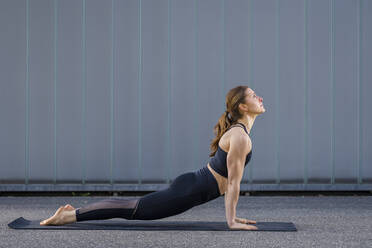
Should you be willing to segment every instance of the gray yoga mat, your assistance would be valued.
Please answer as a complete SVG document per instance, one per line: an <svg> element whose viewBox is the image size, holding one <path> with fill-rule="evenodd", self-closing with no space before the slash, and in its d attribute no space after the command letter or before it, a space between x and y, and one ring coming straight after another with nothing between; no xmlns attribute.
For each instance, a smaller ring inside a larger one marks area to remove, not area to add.
<svg viewBox="0 0 372 248"><path fill-rule="evenodd" d="M197 231L298 231L292 222L258 222L254 224L259 230L233 230L229 229L226 222L221 222L189 221L168 221L146 220L115 221L113 220L86 221L73 223L57 226L42 226L39 224L41 220L29 220L19 217L8 224L9 227L15 229L37 229L74 230L140 230L144 231L165 230L174 230Z"/></svg>

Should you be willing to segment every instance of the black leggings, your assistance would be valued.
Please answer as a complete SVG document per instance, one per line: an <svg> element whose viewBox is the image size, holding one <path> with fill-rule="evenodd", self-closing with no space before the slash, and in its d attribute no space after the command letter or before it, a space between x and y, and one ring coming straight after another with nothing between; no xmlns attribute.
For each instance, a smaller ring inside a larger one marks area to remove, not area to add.
<svg viewBox="0 0 372 248"><path fill-rule="evenodd" d="M159 219L179 214L193 207L210 201L219 197L220 195L217 181L207 167L203 167L197 171L183 174L177 177L168 188L147 194L138 199L122 199L112 198L93 203L81 208L76 209L76 217L77 221L117 218L123 218L132 220L150 220Z"/></svg>

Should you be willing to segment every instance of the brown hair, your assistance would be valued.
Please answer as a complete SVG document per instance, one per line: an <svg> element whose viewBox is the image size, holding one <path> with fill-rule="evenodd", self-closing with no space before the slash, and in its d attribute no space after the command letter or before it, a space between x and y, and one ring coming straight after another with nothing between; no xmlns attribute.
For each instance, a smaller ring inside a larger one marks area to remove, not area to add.
<svg viewBox="0 0 372 248"><path fill-rule="evenodd" d="M210 147L211 150L210 157L214 156L217 150L219 141L222 136L229 127L237 122L243 115L239 112L239 103L245 103L245 92L248 86L237 86L237 87L230 89L226 96L226 111L222 114L217 123L214 127L213 131L216 136L212 141Z"/></svg>

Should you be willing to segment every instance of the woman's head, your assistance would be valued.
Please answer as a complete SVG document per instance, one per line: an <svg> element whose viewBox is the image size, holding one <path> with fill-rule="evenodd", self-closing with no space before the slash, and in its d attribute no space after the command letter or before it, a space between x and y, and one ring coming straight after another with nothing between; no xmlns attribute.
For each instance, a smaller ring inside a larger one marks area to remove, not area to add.
<svg viewBox="0 0 372 248"><path fill-rule="evenodd" d="M214 134L217 136L212 140L211 147L212 152L211 152L210 156L214 156L215 152L217 151L218 143L220 139L227 129L232 125L238 122L238 120L243 118L247 115L256 116L265 112L265 110L262 103L263 99L257 96L253 90L247 86L242 85L230 89L226 96L225 102L226 111L222 114L214 128Z"/></svg>
<svg viewBox="0 0 372 248"><path fill-rule="evenodd" d="M244 114L255 115L259 115L265 112L265 109L263 105L263 98L256 95L256 92L250 88L247 87L245 90L245 103L242 103L240 107L240 109Z"/></svg>

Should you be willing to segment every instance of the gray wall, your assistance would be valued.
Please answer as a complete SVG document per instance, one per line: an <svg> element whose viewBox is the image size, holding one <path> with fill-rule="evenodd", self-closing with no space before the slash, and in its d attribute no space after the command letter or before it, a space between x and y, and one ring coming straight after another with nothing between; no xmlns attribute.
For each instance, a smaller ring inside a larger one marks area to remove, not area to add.
<svg viewBox="0 0 372 248"><path fill-rule="evenodd" d="M105 0L0 0L0 190L88 190L121 189L134 190L163 188L180 174L202 168L209 160L209 145L213 137L213 127L224 110L225 95L230 88L242 84L248 85L264 98L266 112L257 118L252 130L253 156L245 170L241 189L328 189L341 190L372 189L372 129L371 124L372 56L372 0L230 0L226 1L208 0Z"/></svg>

